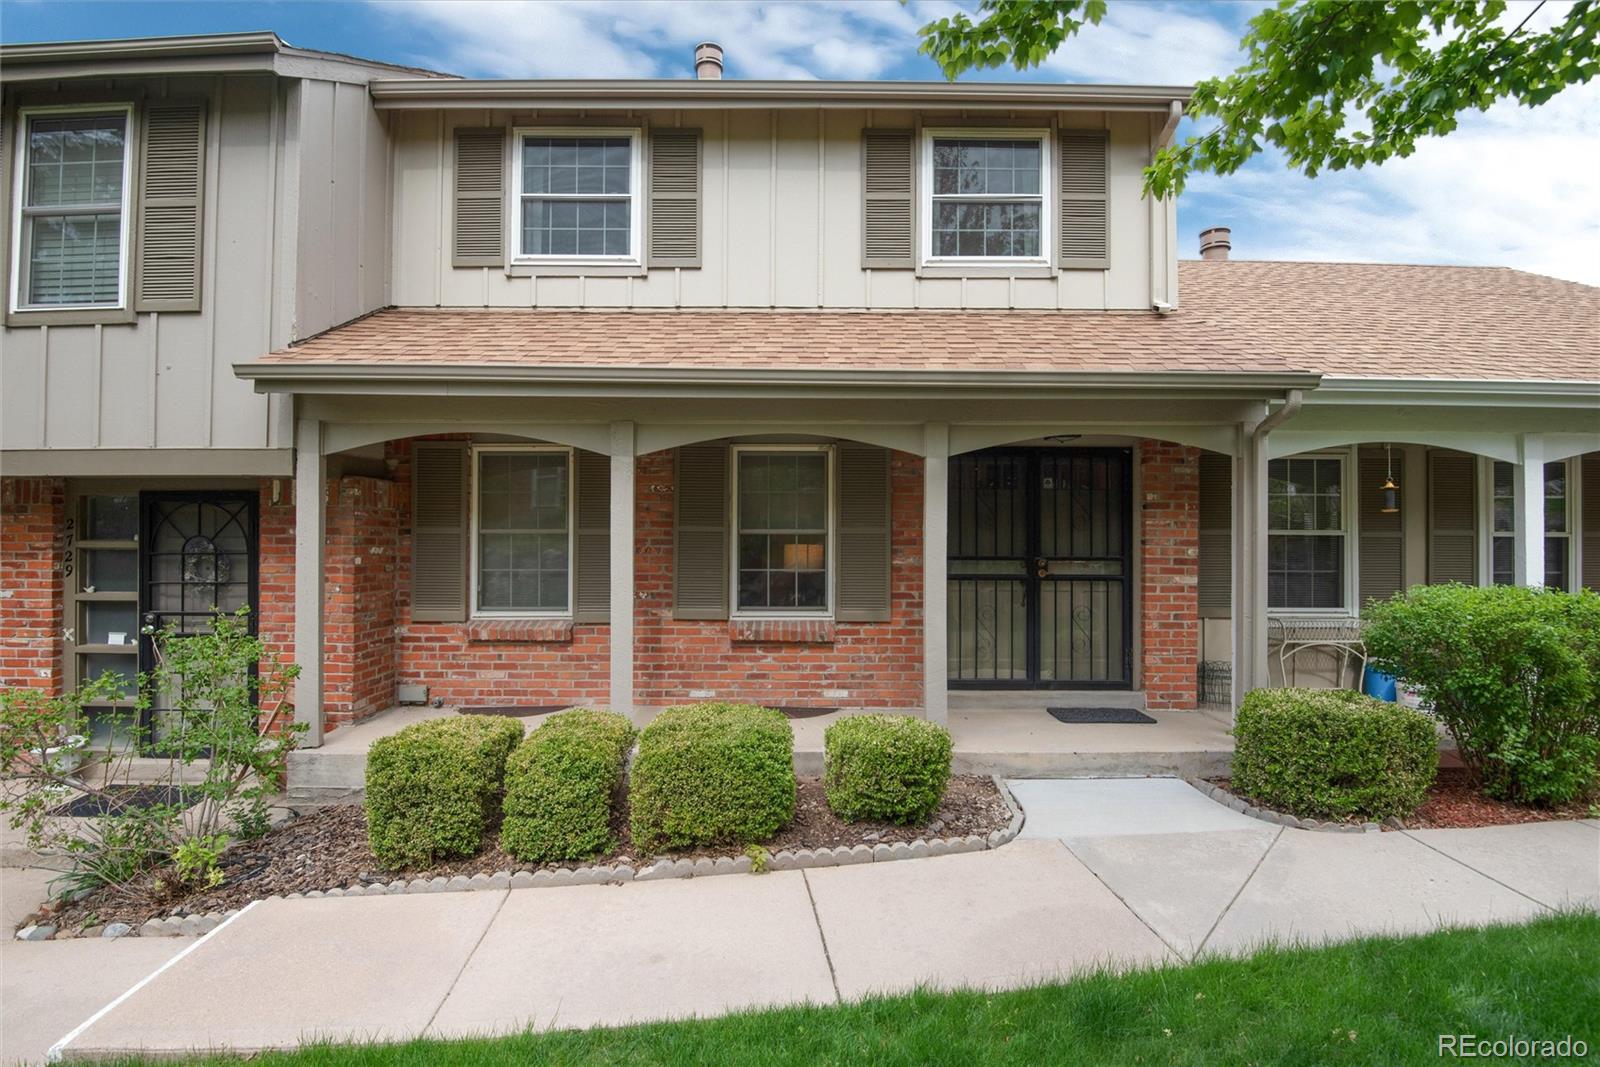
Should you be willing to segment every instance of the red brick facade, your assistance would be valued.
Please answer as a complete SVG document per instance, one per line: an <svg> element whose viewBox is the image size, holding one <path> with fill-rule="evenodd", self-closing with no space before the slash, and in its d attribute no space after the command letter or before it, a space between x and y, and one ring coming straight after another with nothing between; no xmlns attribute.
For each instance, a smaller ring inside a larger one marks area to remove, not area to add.
<svg viewBox="0 0 1600 1067"><path fill-rule="evenodd" d="M61 607L64 594L61 561L63 554L64 483L58 479L32 478L0 478L0 687L42 688L56 694L61 689Z"/></svg>
<svg viewBox="0 0 1600 1067"><path fill-rule="evenodd" d="M1141 518L1141 603L1142 685L1150 708L1193 709L1197 702L1199 641L1198 566L1198 449L1145 439L1138 448Z"/></svg>

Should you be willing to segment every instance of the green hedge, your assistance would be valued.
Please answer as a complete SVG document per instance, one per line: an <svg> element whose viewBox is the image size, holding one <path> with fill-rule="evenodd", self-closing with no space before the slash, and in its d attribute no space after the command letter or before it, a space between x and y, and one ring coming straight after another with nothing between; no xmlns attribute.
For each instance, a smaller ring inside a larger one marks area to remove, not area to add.
<svg viewBox="0 0 1600 1067"><path fill-rule="evenodd" d="M909 824L925 821L939 808L951 774L952 744L948 730L927 720L901 715L870 714L845 717L829 726L824 737L825 761L824 788L829 806L840 818L850 821L869 819Z"/></svg>
<svg viewBox="0 0 1600 1067"><path fill-rule="evenodd" d="M1376 820L1412 814L1421 803L1438 770L1437 735L1433 721L1423 713L1344 689L1256 689L1248 693L1237 715L1231 783L1234 791L1273 809L1303 817Z"/></svg>
<svg viewBox="0 0 1600 1067"><path fill-rule="evenodd" d="M667 708L642 730L631 776L631 829L636 846L644 851L722 842L747 843L765 840L793 818L796 801L792 730L781 712L751 705L709 703Z"/></svg>
<svg viewBox="0 0 1600 1067"><path fill-rule="evenodd" d="M551 716L513 752L507 762L500 843L505 850L524 863L588 858L606 849L611 840L612 809L635 732L627 717L611 712L577 709Z"/></svg>
<svg viewBox="0 0 1600 1067"><path fill-rule="evenodd" d="M497 806L508 756L524 736L518 719L490 716L454 716L419 722L374 742L368 753L365 800L370 847L381 864L390 869L425 865L440 857L475 855Z"/></svg>

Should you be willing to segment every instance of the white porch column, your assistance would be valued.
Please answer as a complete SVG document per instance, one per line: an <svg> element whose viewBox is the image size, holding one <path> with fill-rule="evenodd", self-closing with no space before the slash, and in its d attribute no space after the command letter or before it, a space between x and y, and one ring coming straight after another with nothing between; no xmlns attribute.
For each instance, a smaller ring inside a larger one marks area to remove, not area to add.
<svg viewBox="0 0 1600 1067"><path fill-rule="evenodd" d="M324 730L323 688L323 591L325 534L326 466L322 451L324 426L318 421L300 418L295 425L295 562L294 661L301 669L294 688L294 720L307 726L299 741L300 748L321 746Z"/></svg>
<svg viewBox="0 0 1600 1067"><path fill-rule="evenodd" d="M1233 658L1232 695L1235 710L1248 690L1270 684L1266 626L1267 606L1266 586L1267 468L1266 436L1243 424L1236 431L1233 488L1232 591Z"/></svg>
<svg viewBox="0 0 1600 1067"><path fill-rule="evenodd" d="M1513 466L1514 515L1514 581L1518 586L1539 587L1545 584L1544 493L1544 478L1543 473L1545 450L1543 436L1539 434L1523 434L1518 437L1518 462Z"/></svg>
<svg viewBox="0 0 1600 1067"><path fill-rule="evenodd" d="M948 725L947 596L947 573L949 426L944 423L929 423L924 428L923 601L924 687L924 715L929 720L942 725Z"/></svg>
<svg viewBox="0 0 1600 1067"><path fill-rule="evenodd" d="M631 422L617 422L610 425L609 637L610 657L609 703L612 711L632 717L634 710L634 615L635 593L634 567L635 493L635 425Z"/></svg>

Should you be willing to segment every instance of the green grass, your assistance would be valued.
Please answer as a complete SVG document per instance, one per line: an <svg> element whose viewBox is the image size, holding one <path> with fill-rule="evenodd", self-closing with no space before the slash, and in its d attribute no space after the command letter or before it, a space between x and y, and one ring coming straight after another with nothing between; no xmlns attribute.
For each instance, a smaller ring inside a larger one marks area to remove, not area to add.
<svg viewBox="0 0 1600 1067"><path fill-rule="evenodd" d="M711 1020L449 1042L317 1047L253 1060L262 1067L583 1064L891 1065L1186 1064L1365 1064L1438 1063L1439 1032L1559 1039L1568 1033L1587 1042L1592 1063L1600 1053L1600 915L1559 914L1527 925L1441 932L1417 938L1362 940L1327 948L1264 950L1244 959L1212 958L1199 963L1118 974L1098 973L1062 984L992 994L920 992L835 1006L756 1011Z"/></svg>

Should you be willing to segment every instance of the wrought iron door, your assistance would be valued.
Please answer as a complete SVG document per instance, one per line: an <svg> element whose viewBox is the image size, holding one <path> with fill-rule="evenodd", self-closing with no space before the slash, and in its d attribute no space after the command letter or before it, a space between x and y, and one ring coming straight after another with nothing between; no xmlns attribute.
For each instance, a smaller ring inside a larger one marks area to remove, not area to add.
<svg viewBox="0 0 1600 1067"><path fill-rule="evenodd" d="M968 454L952 459L949 489L948 577L949 675L952 688L1128 688L1131 684L1131 451L1124 449L1007 449Z"/></svg>

